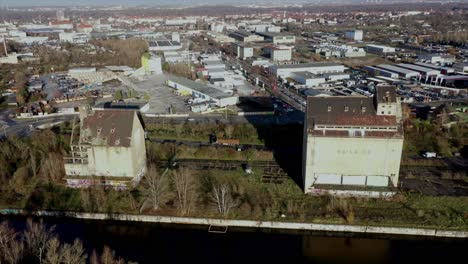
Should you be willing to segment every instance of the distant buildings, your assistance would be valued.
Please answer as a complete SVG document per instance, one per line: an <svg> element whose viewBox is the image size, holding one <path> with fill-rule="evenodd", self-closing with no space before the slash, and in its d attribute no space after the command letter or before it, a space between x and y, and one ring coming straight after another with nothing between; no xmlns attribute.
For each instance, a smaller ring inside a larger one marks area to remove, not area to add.
<svg viewBox="0 0 468 264"><path fill-rule="evenodd" d="M246 43L251 42L259 42L264 40L264 37L254 34L244 30L237 30L239 31L234 31L230 33L229 32L229 36L233 38L238 41Z"/></svg>
<svg viewBox="0 0 468 264"><path fill-rule="evenodd" d="M133 185L139 182L141 178L146 172L146 160L145 137L144 129L136 111L126 110L114 110L96 111L92 112L86 109L80 109L80 135L78 143L71 144L70 155L64 158L65 164L66 181L68 186L73 187L87 187L93 185L100 185L111 186L117 188L125 188L129 185Z"/></svg>
<svg viewBox="0 0 468 264"><path fill-rule="evenodd" d="M251 47L241 43L232 43L231 45L233 53L237 56L236 57L243 59L252 57L254 55L253 51L253 47Z"/></svg>
<svg viewBox="0 0 468 264"><path fill-rule="evenodd" d="M302 64L296 64L278 65L274 65L269 68L269 72L275 76L284 78L289 77L295 72L299 72L304 71L310 72L314 74L335 73L341 73L345 71L345 66L343 65L332 63L306 63Z"/></svg>
<svg viewBox="0 0 468 264"><path fill-rule="evenodd" d="M303 175L305 193L320 194L372 195L368 192L361 192L359 187L396 187L398 182L400 163L403 145L403 133L401 121L401 106L394 87L377 86L374 97L308 97L307 106L304 139Z"/></svg>
<svg viewBox="0 0 468 264"><path fill-rule="evenodd" d="M163 73L162 68L162 64L161 57L151 53L147 53L142 55L141 62L142 66L146 73L151 74L161 74Z"/></svg>
<svg viewBox="0 0 468 264"><path fill-rule="evenodd" d="M392 47L379 45L369 44L367 44L366 47L367 52L377 54L384 54L395 53L396 51L396 49Z"/></svg>
<svg viewBox="0 0 468 264"><path fill-rule="evenodd" d="M178 93L182 95L189 95L195 98L201 99L205 102L213 103L215 105L219 107L223 107L237 104L239 97L234 95L226 93L218 89L199 82L192 81L188 79L179 77L172 77L167 81L167 85L177 90Z"/></svg>
<svg viewBox="0 0 468 264"><path fill-rule="evenodd" d="M450 65L454 63L455 63L455 56L447 54L421 54L417 56L419 61L433 64Z"/></svg>
<svg viewBox="0 0 468 264"><path fill-rule="evenodd" d="M357 41L362 41L363 39L363 31L361 30L350 30L345 32L345 38L350 40Z"/></svg>
<svg viewBox="0 0 468 264"><path fill-rule="evenodd" d="M267 41L271 42L274 44L295 44L296 39L294 35L289 35L280 33L272 32L256 32L257 35L264 37L264 40Z"/></svg>
<svg viewBox="0 0 468 264"><path fill-rule="evenodd" d="M223 44L226 43L230 43L235 42L235 39L229 36L225 35L224 34L212 31L208 31L210 32L207 32L208 37L212 40L217 43Z"/></svg>
<svg viewBox="0 0 468 264"><path fill-rule="evenodd" d="M149 42L149 51L169 51L178 50L182 48L182 47L181 43L177 41L167 40L155 40Z"/></svg>
<svg viewBox="0 0 468 264"><path fill-rule="evenodd" d="M83 44L88 42L91 37L90 34L86 33L68 33L62 32L64 33L59 33L59 40L62 42L67 42L75 44Z"/></svg>
<svg viewBox="0 0 468 264"><path fill-rule="evenodd" d="M290 61L292 58L292 51L291 47L285 46L273 45L269 45L271 46L266 46L264 49L266 55L269 56L272 61Z"/></svg>
<svg viewBox="0 0 468 264"><path fill-rule="evenodd" d="M257 33L260 32L274 32L278 33L281 31L281 27L270 24L254 24L250 25L247 25L246 28L247 30L252 31Z"/></svg>
<svg viewBox="0 0 468 264"><path fill-rule="evenodd" d="M329 57L338 57L336 58L345 57L362 57L366 56L366 53L363 48L353 47L354 46L343 45L323 44L315 48L315 52L320 54L328 58Z"/></svg>

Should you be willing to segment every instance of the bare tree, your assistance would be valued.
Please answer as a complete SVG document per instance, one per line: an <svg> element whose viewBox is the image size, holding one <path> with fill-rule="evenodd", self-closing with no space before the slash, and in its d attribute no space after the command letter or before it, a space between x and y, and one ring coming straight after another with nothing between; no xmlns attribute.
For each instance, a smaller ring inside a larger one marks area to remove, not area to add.
<svg viewBox="0 0 468 264"><path fill-rule="evenodd" d="M37 257L39 263L42 263L46 247L49 241L54 238L54 231L55 227L47 228L42 222L38 223L34 223L30 218L27 222L27 227L23 234L23 239L25 243L27 249L33 256Z"/></svg>
<svg viewBox="0 0 468 264"><path fill-rule="evenodd" d="M0 263L14 264L19 263L22 257L23 249L23 245L19 239L19 235L15 231L15 230L11 228L7 222L0 223Z"/></svg>
<svg viewBox="0 0 468 264"><path fill-rule="evenodd" d="M61 252L62 257L63 255L62 263L65 264L85 264L86 262L87 255L84 250L83 246L80 240L76 239L75 239L73 244L66 244L62 247Z"/></svg>
<svg viewBox="0 0 468 264"><path fill-rule="evenodd" d="M140 212L144 210L147 206L151 205L153 210L158 210L161 204L168 200L170 196L169 187L169 183L167 174L167 170L160 174L155 166L150 166L145 177L144 177L141 185L144 198L143 204L140 209Z"/></svg>
<svg viewBox="0 0 468 264"><path fill-rule="evenodd" d="M174 184L177 196L177 205L179 210L182 215L187 215L193 209L195 201L197 197L197 182L194 175L189 170L185 169L181 169L176 171L173 176Z"/></svg>
<svg viewBox="0 0 468 264"><path fill-rule="evenodd" d="M218 213L219 213L225 217L228 215L231 209L238 206L239 202L235 199L233 197L230 186L225 183L217 185L213 185L210 195L211 200L213 201L217 209Z"/></svg>
<svg viewBox="0 0 468 264"><path fill-rule="evenodd" d="M55 237L54 237L47 242L46 251L44 258L44 263L47 264L61 264L63 260L63 256L61 253L61 248L60 241Z"/></svg>

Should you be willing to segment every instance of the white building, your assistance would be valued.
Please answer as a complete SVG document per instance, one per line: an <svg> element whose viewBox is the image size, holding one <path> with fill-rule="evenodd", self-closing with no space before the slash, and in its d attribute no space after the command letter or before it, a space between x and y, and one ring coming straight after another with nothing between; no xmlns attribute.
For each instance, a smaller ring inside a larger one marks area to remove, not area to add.
<svg viewBox="0 0 468 264"><path fill-rule="evenodd" d="M196 24L197 22L197 20L193 18L192 19L188 19L188 18L186 19L168 19L165 21L165 25L170 26L179 26L191 24Z"/></svg>
<svg viewBox="0 0 468 264"><path fill-rule="evenodd" d="M18 57L16 53L10 53L6 56L0 56L0 64L17 64L18 62Z"/></svg>
<svg viewBox="0 0 468 264"><path fill-rule="evenodd" d="M160 57L153 53L148 53L150 54L144 54L142 57L142 66L146 73L149 74L161 74L163 73L162 68L162 62L161 57Z"/></svg>
<svg viewBox="0 0 468 264"><path fill-rule="evenodd" d="M392 47L380 45L368 44L367 43L366 48L367 52L371 53L380 54L385 54L392 53L396 52L396 49Z"/></svg>
<svg viewBox="0 0 468 264"><path fill-rule="evenodd" d="M454 63L455 63L455 56L448 54L422 54L418 55L418 60L422 62L433 64L450 65Z"/></svg>
<svg viewBox="0 0 468 264"><path fill-rule="evenodd" d="M251 33L244 30L237 30L239 31L234 31L230 33L229 32L229 36L233 38L238 41L246 43L251 42L260 42L264 40L265 39L261 36L254 34Z"/></svg>
<svg viewBox="0 0 468 264"><path fill-rule="evenodd" d="M310 87L317 86L321 84L326 82L325 77L320 75L313 74L309 72L294 72L291 77L293 79L299 83L305 85L306 87Z"/></svg>
<svg viewBox="0 0 468 264"><path fill-rule="evenodd" d="M285 46L271 45L273 46L268 46L264 48L265 54L269 56L272 61L290 61L292 58L292 51L291 47Z"/></svg>
<svg viewBox="0 0 468 264"><path fill-rule="evenodd" d="M209 37L209 38L218 43L224 44L225 43L230 43L235 42L235 39L226 35L217 32L211 31L210 31L206 33Z"/></svg>
<svg viewBox="0 0 468 264"><path fill-rule="evenodd" d="M59 40L62 42L67 42L77 44L83 44L88 42L90 38L90 34L86 33L68 33L62 32L64 33L59 33Z"/></svg>
<svg viewBox="0 0 468 264"><path fill-rule="evenodd" d="M294 44L296 40L295 36L286 34L271 32L257 32L256 34L263 37L265 41L268 41L273 43L274 44Z"/></svg>
<svg viewBox="0 0 468 264"><path fill-rule="evenodd" d="M396 187L398 183L400 164L403 145L403 130L401 120L401 105L397 96L395 87L377 86L375 97L356 97L352 96L342 97L335 96L327 97L308 97L304 130L303 169L304 189L306 193L321 195L345 193L342 190L348 190L346 195L353 195L372 196L372 194L361 188L372 187L385 191L390 187ZM378 193L375 197L379 197Z"/></svg>
<svg viewBox="0 0 468 264"><path fill-rule="evenodd" d="M71 150L68 156L64 158L65 164L66 181L68 186L73 187L87 187L93 185L104 185L116 188L126 188L139 182L141 178L146 172L146 158L145 135L144 129L137 115L136 111L126 110L112 110L96 111L92 112L89 110L80 108L80 138L79 143L75 143L71 145Z"/></svg>
<svg viewBox="0 0 468 264"><path fill-rule="evenodd" d="M350 40L357 41L362 41L363 39L363 31L361 30L353 30L349 31L346 31L345 34L345 38Z"/></svg>
<svg viewBox="0 0 468 264"><path fill-rule="evenodd" d="M211 102L215 105L219 107L223 107L237 104L239 97L237 96L220 91L218 88L212 87L199 82L192 81L188 79L179 77L172 77L167 81L167 85L177 90L179 94L187 96L191 96L195 98L200 98L207 102Z"/></svg>
<svg viewBox="0 0 468 264"><path fill-rule="evenodd" d="M48 37L36 37L28 36L26 37L19 37L9 38L9 39L22 44L29 45L39 44L43 44L48 41Z"/></svg>
<svg viewBox="0 0 468 264"><path fill-rule="evenodd" d="M338 57L336 58L345 57L362 57L366 56L366 51L362 48L355 47L346 45L339 45L341 46L330 44L322 44L315 49L315 52L320 54L328 58L329 57Z"/></svg>
<svg viewBox="0 0 468 264"><path fill-rule="evenodd" d="M270 24L253 24L251 25L247 25L246 28L247 30L256 32L274 32L278 33L281 31L281 27Z"/></svg>
<svg viewBox="0 0 468 264"><path fill-rule="evenodd" d="M306 63L302 64L298 64L278 65L274 65L269 67L269 72L275 76L284 78L289 77L295 72L301 72L305 71L310 72L314 74L335 73L341 73L345 71L346 67L343 65L332 63Z"/></svg>
<svg viewBox="0 0 468 264"><path fill-rule="evenodd" d="M454 64L453 67L455 70L455 71L460 72L468 72L468 63L457 63L459 64Z"/></svg>
<svg viewBox="0 0 468 264"><path fill-rule="evenodd" d="M252 57L253 55L253 47L248 46L240 43L232 43L232 50L236 57L243 59Z"/></svg>
<svg viewBox="0 0 468 264"><path fill-rule="evenodd" d="M180 34L177 32L172 32L171 35L171 40L177 42L181 43L180 42Z"/></svg>

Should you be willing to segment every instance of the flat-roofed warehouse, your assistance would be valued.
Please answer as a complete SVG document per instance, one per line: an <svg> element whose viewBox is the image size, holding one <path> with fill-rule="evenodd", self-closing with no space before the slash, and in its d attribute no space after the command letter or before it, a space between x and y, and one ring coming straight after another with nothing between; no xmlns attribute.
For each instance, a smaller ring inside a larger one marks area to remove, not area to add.
<svg viewBox="0 0 468 264"><path fill-rule="evenodd" d="M264 37L265 40L268 41L272 42L274 44L294 44L296 40L295 36L282 33L270 32L256 32L256 34L261 36Z"/></svg>
<svg viewBox="0 0 468 264"><path fill-rule="evenodd" d="M234 105L238 103L238 96L232 95L221 91L215 88L202 83L193 81L185 78L177 77L172 77L167 81L167 85L177 90L180 94L185 95L190 95L194 97L204 99L207 101L212 101L216 106L223 107L231 105Z"/></svg>
<svg viewBox="0 0 468 264"><path fill-rule="evenodd" d="M440 66L432 64L420 62L415 62L415 65L417 65L428 68L432 69L441 70L439 71L443 74L450 74L455 72L455 70L453 68Z"/></svg>
<svg viewBox="0 0 468 264"><path fill-rule="evenodd" d="M374 76L382 76L390 78L397 78L399 77L398 73L392 72L382 69L377 68L372 66L365 66L364 65L363 70Z"/></svg>
<svg viewBox="0 0 468 264"><path fill-rule="evenodd" d="M304 63L302 64L296 64L278 65L274 65L269 68L269 72L274 75L278 77L286 78L287 77L291 77L294 72L302 72L306 71L315 74L333 73L337 73L344 72L346 68L344 65L332 63Z"/></svg>
<svg viewBox="0 0 468 264"><path fill-rule="evenodd" d="M421 75L426 76L437 76L441 74L441 71L439 70L429 68L418 65L402 63L400 63L396 66L419 72Z"/></svg>
<svg viewBox="0 0 468 264"><path fill-rule="evenodd" d="M366 187L397 187L403 143L403 129L401 121L401 105L394 86L377 86L375 97L347 96L317 97L308 97L304 133L303 177L305 193L331 194L330 190L341 190L345 188Z"/></svg>
<svg viewBox="0 0 468 264"><path fill-rule="evenodd" d="M383 69L388 71L397 73L400 77L407 78L405 79L416 78L420 76L420 75L418 72L410 70L392 65L386 64L381 64L376 66L378 68Z"/></svg>

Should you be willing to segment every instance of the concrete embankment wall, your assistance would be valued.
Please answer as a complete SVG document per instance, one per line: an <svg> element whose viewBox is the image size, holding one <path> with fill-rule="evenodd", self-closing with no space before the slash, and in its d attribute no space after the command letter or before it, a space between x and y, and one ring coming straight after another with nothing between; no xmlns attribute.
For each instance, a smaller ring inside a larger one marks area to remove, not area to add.
<svg viewBox="0 0 468 264"><path fill-rule="evenodd" d="M86 213L49 211L43 211L27 212L23 210L13 209L1 209L0 215L29 215L51 217L61 217L92 220L107 220L172 224L204 225L209 226L241 227L256 228L291 230L338 232L345 232L367 234L404 235L414 236L437 237L464 238L468 238L468 231L460 231L436 229L416 228L385 227L356 225L328 224L299 223L293 222L265 221L243 220L214 219L210 218L175 217L165 216L143 215L120 214Z"/></svg>

